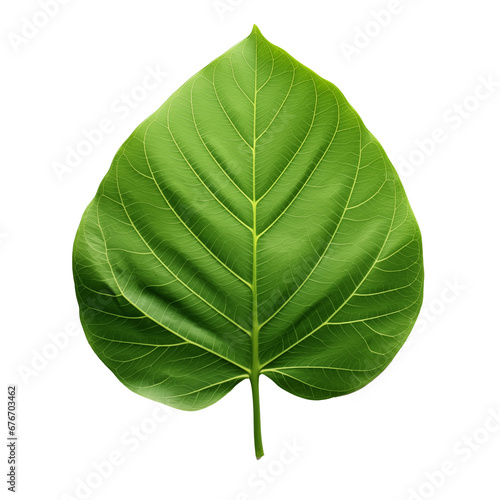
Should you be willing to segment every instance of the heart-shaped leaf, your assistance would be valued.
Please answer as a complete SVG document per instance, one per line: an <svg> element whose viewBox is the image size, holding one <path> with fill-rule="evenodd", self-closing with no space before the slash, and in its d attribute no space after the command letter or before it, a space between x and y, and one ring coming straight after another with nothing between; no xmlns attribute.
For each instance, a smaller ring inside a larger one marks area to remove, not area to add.
<svg viewBox="0 0 500 500"><path fill-rule="evenodd" d="M197 410L213 404L244 379L250 379L253 396L256 457L262 456L258 383L261 373L290 393L307 399L323 399L350 393L366 385L387 367L413 327L422 302L423 270L420 232L400 181L385 153L337 88L267 41L255 27L250 36L200 71L171 96L162 107L139 126L119 150L93 201L84 213L74 246L74 274L83 327L92 348L123 384L138 394L183 410Z"/></svg>

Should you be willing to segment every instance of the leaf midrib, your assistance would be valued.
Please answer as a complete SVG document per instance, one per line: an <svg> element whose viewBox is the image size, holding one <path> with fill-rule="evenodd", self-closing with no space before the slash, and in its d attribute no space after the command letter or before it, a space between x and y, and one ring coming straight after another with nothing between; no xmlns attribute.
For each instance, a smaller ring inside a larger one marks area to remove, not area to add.
<svg viewBox="0 0 500 500"><path fill-rule="evenodd" d="M259 347L258 340L260 328L258 317L258 303L257 280L257 247L258 243L257 226L257 209L256 186L256 150L257 136L256 132L257 118L257 98L258 90L257 86L258 62L258 41L256 37L255 44L255 58L254 75L253 126L252 163L252 212L253 216L252 237L253 246L252 251L252 285L251 289L252 295L252 318L251 341L251 357L250 378L258 378L260 372L259 351Z"/></svg>

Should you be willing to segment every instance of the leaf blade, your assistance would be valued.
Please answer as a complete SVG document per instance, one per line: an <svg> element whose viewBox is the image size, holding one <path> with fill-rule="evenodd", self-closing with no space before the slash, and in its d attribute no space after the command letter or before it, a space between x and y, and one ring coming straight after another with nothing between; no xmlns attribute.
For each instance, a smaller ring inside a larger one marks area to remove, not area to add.
<svg viewBox="0 0 500 500"><path fill-rule="evenodd" d="M354 392L378 376L401 348L416 319L422 302L423 270L421 235L402 185L385 152L338 89L279 48L269 43L255 27L250 36L200 71L173 94L161 108L139 126L119 150L94 199L83 216L74 247L74 275L82 322L88 341L101 359L128 388L142 395L182 409L200 409L216 402L243 379L250 378L255 410L255 441L257 457L263 454L260 433L258 381L261 372L291 394L310 399L322 399Z"/></svg>

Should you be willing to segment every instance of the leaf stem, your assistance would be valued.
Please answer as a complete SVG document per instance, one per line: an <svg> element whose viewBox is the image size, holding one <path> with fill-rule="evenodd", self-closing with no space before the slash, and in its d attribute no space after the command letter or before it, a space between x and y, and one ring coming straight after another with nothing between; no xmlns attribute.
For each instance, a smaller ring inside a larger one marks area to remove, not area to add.
<svg viewBox="0 0 500 500"><path fill-rule="evenodd" d="M254 439L256 459L260 459L264 454L261 430L260 404L259 389L259 372L253 372L250 377L251 386L252 390L253 410Z"/></svg>
<svg viewBox="0 0 500 500"><path fill-rule="evenodd" d="M254 440L255 452L256 458L259 459L264 455L261 430L260 404L259 387L259 375L258 371L257 373L252 373L250 379L252 391L253 409Z"/></svg>

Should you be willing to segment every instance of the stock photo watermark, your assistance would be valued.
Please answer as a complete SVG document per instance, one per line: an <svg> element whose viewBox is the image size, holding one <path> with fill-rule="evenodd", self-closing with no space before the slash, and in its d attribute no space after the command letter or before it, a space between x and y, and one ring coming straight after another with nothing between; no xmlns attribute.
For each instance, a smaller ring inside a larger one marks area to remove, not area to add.
<svg viewBox="0 0 500 500"><path fill-rule="evenodd" d="M215 0L212 2L212 6L220 20L223 21L228 13L231 13L235 11L237 7L238 7L242 4L244 0Z"/></svg>
<svg viewBox="0 0 500 500"><path fill-rule="evenodd" d="M45 371L49 365L57 359L63 351L67 349L71 342L72 338L83 335L83 331L80 325L73 321L67 323L63 329L55 332L48 333L48 341L42 346L36 349L32 348L30 352L30 358L26 362L19 365L17 369L20 376L24 384L28 385L35 381L41 373Z"/></svg>
<svg viewBox="0 0 500 500"><path fill-rule="evenodd" d="M371 45L376 38L386 29L391 25L396 17L403 13L407 5L412 3L414 0L389 0L385 7L381 9L371 11L369 20L354 28L354 34L348 43L347 41L340 42L340 48L347 62L351 63L354 57L359 55L364 50Z"/></svg>
<svg viewBox="0 0 500 500"><path fill-rule="evenodd" d="M449 306L457 301L458 298L467 290L467 286L456 277L451 280L447 279L444 281L444 285L439 295L433 298L429 302L425 302L420 312L415 328L416 333L422 333L428 329L435 321L444 314ZM414 338L410 335L410 339Z"/></svg>
<svg viewBox="0 0 500 500"><path fill-rule="evenodd" d="M441 116L442 125L436 127L426 136L414 141L416 147L406 154L399 156L396 162L396 167L398 172L403 178L407 178L414 174L417 168L421 167L427 160L433 156L440 146L449 140L453 133L457 131L480 109L484 102L492 98L500 87L500 81L495 76L491 74L487 76L478 76L473 91L468 93L461 99L445 109Z"/></svg>
<svg viewBox="0 0 500 500"><path fill-rule="evenodd" d="M95 491L99 489L112 475L130 459L131 455L138 451L145 442L163 426L165 422L171 419L175 412L171 407L156 403L152 412L141 420L137 425L132 425L121 434L117 446L110 450L105 456L91 462L88 470L74 480L74 489L69 493L64 493L60 496L60 500L85 500L91 498Z"/></svg>
<svg viewBox="0 0 500 500"><path fill-rule="evenodd" d="M20 22L20 26L17 32L12 32L8 33L7 37L14 53L19 53L21 49L37 37L42 30L50 24L51 20L57 16L63 7L73 0L39 0L38 5L39 8L30 16L21 18Z"/></svg>
<svg viewBox="0 0 500 500"><path fill-rule="evenodd" d="M292 439L283 441L281 450L269 458L264 457L263 463L259 463L257 470L251 473L248 477L246 483L248 487L244 490L239 492L234 498L234 500L249 500L253 499L255 495L261 495L282 476L286 473L290 466L296 462L306 450L306 447L298 443L296 439Z"/></svg>
<svg viewBox="0 0 500 500"><path fill-rule="evenodd" d="M72 173L83 163L84 159L90 156L104 141L105 137L114 132L119 122L125 121L138 106L147 99L150 93L158 88L166 80L170 73L157 65L154 67L146 67L145 74L140 83L131 88L130 91L123 93L110 104L111 115L103 118L92 128L83 130L79 139L76 140L74 144L66 147L65 155L63 161L56 161L52 162L52 169L59 182L62 182L67 175Z"/></svg>
<svg viewBox="0 0 500 500"><path fill-rule="evenodd" d="M435 496L435 494L445 486L452 477L456 475L488 442L500 432L500 407L488 409L488 414L482 423L471 432L463 435L454 443L451 449L451 457L441 462L439 466L424 474L424 479L419 486L409 489L407 500L427 500Z"/></svg>
<svg viewBox="0 0 500 500"><path fill-rule="evenodd" d="M7 460L7 479L8 491L16 492L17 482L17 473L18 457L17 442L18 438L17 433L17 387L14 383L7 386L7 447L8 451Z"/></svg>

